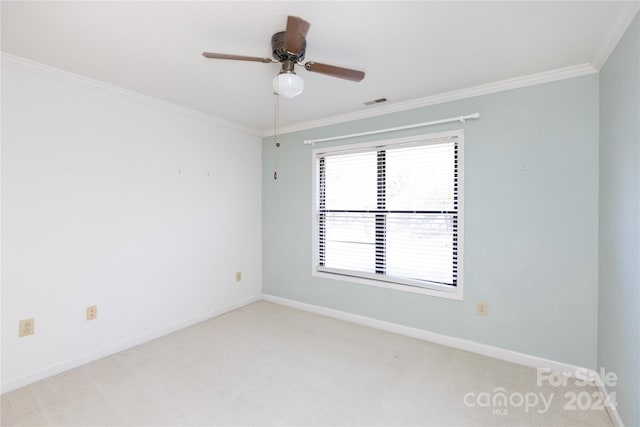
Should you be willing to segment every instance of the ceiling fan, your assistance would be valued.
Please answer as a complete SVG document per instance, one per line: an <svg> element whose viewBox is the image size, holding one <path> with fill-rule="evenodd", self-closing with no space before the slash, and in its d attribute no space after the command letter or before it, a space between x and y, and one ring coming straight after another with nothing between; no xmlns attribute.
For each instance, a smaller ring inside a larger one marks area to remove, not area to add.
<svg viewBox="0 0 640 427"><path fill-rule="evenodd" d="M201 53L205 58L236 60L269 63L282 63L282 69L273 81L273 89L276 94L291 98L301 93L304 88L304 80L294 72L295 64L302 66L308 71L357 82L361 81L366 74L361 71L310 61L303 64L302 62L305 56L306 44L306 35L310 27L310 23L298 17L288 15L286 30L274 34L271 39L272 53L275 60L269 58L245 56L219 53L205 52Z"/></svg>

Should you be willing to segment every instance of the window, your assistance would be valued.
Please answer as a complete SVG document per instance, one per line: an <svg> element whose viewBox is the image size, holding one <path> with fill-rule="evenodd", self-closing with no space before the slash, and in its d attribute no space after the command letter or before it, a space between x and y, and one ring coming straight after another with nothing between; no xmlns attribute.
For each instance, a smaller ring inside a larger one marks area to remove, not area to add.
<svg viewBox="0 0 640 427"><path fill-rule="evenodd" d="M444 133L313 150L315 173L314 222L314 275L348 281L458 299L462 298L462 278L463 134L461 130Z"/></svg>

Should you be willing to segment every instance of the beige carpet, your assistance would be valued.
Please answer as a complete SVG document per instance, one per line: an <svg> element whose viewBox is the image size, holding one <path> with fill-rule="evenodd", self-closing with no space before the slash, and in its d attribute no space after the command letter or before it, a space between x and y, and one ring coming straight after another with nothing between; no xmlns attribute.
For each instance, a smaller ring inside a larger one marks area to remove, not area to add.
<svg viewBox="0 0 640 427"><path fill-rule="evenodd" d="M540 425L611 426L610 418L604 409L570 410L571 402L564 394L594 393L595 388L570 384L565 387L536 386L536 370L477 355L265 302L259 302L162 338L6 394L2 396L2 425L369 425ZM533 394L548 399L553 394L548 411L542 402L526 408L520 397L534 403ZM496 399L501 392L511 400L506 406Z"/></svg>

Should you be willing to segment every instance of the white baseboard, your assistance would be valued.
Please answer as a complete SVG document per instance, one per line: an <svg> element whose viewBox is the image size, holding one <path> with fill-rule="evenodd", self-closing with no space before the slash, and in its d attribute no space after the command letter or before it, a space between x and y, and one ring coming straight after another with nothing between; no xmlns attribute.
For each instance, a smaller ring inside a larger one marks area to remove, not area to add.
<svg viewBox="0 0 640 427"><path fill-rule="evenodd" d="M435 343L534 368L545 368L571 376L580 370L585 373L585 368L479 343L367 317L337 310L296 301L263 293L262 297L255 297L197 317L177 323L100 350L92 352L19 378L12 379L2 384L1 391L5 393L52 376L142 344L242 307L262 299L271 302L314 313L418 339ZM616 407L610 405L606 405L607 410L616 427L625 427ZM599 388L605 402L608 402L608 392L602 384ZM586 370L591 374L597 375L596 371Z"/></svg>
<svg viewBox="0 0 640 427"><path fill-rule="evenodd" d="M522 353L472 341L436 333L424 330L354 314L337 310L296 301L267 294L263 294L264 300L315 313L386 331L419 339L454 348L463 350L533 368L546 368L570 376L578 370L585 373L585 368ZM596 371L588 370L590 374Z"/></svg>
<svg viewBox="0 0 640 427"><path fill-rule="evenodd" d="M601 382L598 386L599 391L602 395L603 401L611 419L616 427L624 427L624 424L616 406L610 402L609 397L609 393L605 385Z"/></svg>
<svg viewBox="0 0 640 427"><path fill-rule="evenodd" d="M333 309L309 304L263 293L263 299L267 301L318 314L347 321L358 324L450 347L533 368L547 369L573 377L577 372L590 377L599 375L596 371L578 366L539 357L459 338L449 336L354 314ZM608 403L606 407L609 414L616 427L625 427L616 407ZM607 389L600 383L598 387L604 402L609 402Z"/></svg>
<svg viewBox="0 0 640 427"><path fill-rule="evenodd" d="M207 320L261 300L262 296L257 296L193 318L185 320L131 339L72 359L38 371L25 376L8 380L1 385L1 392L5 393L63 372L86 364L96 360L131 348Z"/></svg>

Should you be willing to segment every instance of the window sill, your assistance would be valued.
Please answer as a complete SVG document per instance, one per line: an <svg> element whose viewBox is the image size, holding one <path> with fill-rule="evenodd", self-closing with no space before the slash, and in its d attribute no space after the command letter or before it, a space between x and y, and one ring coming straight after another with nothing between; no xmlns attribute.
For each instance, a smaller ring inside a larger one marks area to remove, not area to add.
<svg viewBox="0 0 640 427"><path fill-rule="evenodd" d="M351 283L382 288L395 290L399 291L432 296L448 299L463 301L463 293L461 284L454 288L444 286L440 289L425 288L382 281L369 279L358 277L326 272L321 272L314 269L312 272L312 276L325 279Z"/></svg>

